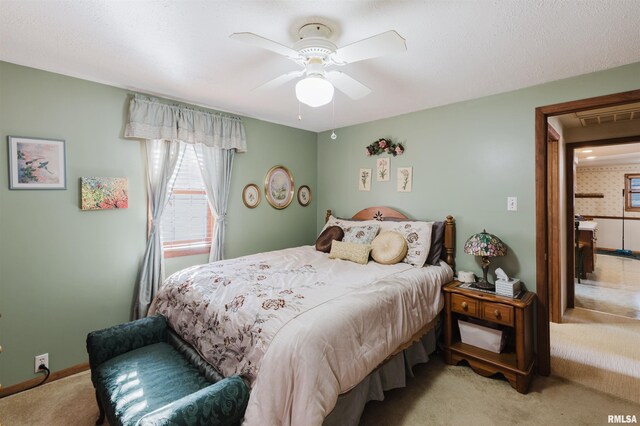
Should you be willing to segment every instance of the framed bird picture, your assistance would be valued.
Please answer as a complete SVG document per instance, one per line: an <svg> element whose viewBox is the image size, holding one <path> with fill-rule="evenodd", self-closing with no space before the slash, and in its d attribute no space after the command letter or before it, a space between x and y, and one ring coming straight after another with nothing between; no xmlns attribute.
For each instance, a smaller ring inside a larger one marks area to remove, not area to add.
<svg viewBox="0 0 640 426"><path fill-rule="evenodd" d="M35 138L27 137L8 136L9 152L9 189L66 189L66 165L65 140Z"/></svg>

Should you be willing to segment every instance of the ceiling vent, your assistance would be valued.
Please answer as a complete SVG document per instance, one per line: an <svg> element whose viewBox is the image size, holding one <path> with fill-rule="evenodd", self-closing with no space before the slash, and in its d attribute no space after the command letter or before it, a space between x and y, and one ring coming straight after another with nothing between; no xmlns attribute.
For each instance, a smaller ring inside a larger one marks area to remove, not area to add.
<svg viewBox="0 0 640 426"><path fill-rule="evenodd" d="M591 127L604 124L621 122L625 121L640 120L640 106L636 104L632 105L623 105L618 107L608 108L605 110L593 110L576 113L576 117L580 120L582 127Z"/></svg>

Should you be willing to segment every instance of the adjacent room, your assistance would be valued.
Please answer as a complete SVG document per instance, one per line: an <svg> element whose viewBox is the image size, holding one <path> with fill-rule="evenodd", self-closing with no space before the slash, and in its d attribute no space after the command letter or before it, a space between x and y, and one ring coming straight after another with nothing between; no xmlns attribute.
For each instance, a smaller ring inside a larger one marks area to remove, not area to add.
<svg viewBox="0 0 640 426"><path fill-rule="evenodd" d="M556 136L550 138L550 185L551 189L549 215L551 224L560 219L557 229L563 229L553 238L559 242L550 244L552 288L552 321L550 333L552 374L619 396L635 393L640 357L635 349L640 338L640 321L637 314L640 306L640 263L638 256L639 242L634 196L635 177L638 173L640 121L636 115L637 102L602 108L593 108L555 116L548 122ZM561 261L564 250L566 261Z"/></svg>
<svg viewBox="0 0 640 426"><path fill-rule="evenodd" d="M581 149L577 152L575 209L579 219L578 234L577 281L575 285L575 306L640 320L640 225L638 221L640 217L640 142L621 145L608 145ZM640 140L640 116L638 126L638 140Z"/></svg>
<svg viewBox="0 0 640 426"><path fill-rule="evenodd" d="M7 147L0 150L0 365L0 425L347 425L578 424L637 423L640 412L640 32L640 3L634 0L432 1L393 1L0 0L0 135Z"/></svg>

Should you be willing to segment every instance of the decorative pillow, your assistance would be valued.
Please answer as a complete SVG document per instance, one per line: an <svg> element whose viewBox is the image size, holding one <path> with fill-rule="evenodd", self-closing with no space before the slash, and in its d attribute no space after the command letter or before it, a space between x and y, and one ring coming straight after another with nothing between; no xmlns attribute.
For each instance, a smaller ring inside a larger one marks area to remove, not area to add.
<svg viewBox="0 0 640 426"><path fill-rule="evenodd" d="M366 244L370 244L374 239L378 233L380 229L380 225L374 224L375 225L355 226L343 227L344 232L344 236L342 241L351 243Z"/></svg>
<svg viewBox="0 0 640 426"><path fill-rule="evenodd" d="M331 250L329 254L329 258L334 259L339 259L348 260L357 263L364 264L368 263L369 256L371 249L371 245L365 244L348 243L341 241L334 241L331 246Z"/></svg>
<svg viewBox="0 0 640 426"><path fill-rule="evenodd" d="M343 239L344 235L344 231L338 226L330 226L325 229L319 236L316 241L315 246L316 250L322 252L329 253L334 240L339 241Z"/></svg>
<svg viewBox="0 0 640 426"><path fill-rule="evenodd" d="M444 250L443 250L445 223L442 221L437 221L433 223L432 231L431 244L427 260L427 264L432 265L439 265L441 255Z"/></svg>
<svg viewBox="0 0 640 426"><path fill-rule="evenodd" d="M431 236L431 243L428 257L426 261L426 265L432 265L439 266L441 260L446 261L446 250L444 250L444 239L445 221L435 221L433 224ZM421 221L408 220L404 219L386 218L385 221L398 222L419 222Z"/></svg>
<svg viewBox="0 0 640 426"><path fill-rule="evenodd" d="M375 220L367 220L363 221L357 220L349 220L345 219L337 218L331 215L321 231L323 231L330 226L339 226L344 229L344 228L354 226L360 226L380 224L380 222Z"/></svg>
<svg viewBox="0 0 640 426"><path fill-rule="evenodd" d="M381 231L394 231L402 234L407 242L408 248L407 255L402 261L415 266L422 267L425 263L428 256L431 244L431 235L434 222L414 221L402 221L398 222L386 221L381 223Z"/></svg>
<svg viewBox="0 0 640 426"><path fill-rule="evenodd" d="M408 247L406 240L402 234L393 231L381 232L374 240L373 239L371 254L374 261L381 264L391 265L400 262L406 257Z"/></svg>

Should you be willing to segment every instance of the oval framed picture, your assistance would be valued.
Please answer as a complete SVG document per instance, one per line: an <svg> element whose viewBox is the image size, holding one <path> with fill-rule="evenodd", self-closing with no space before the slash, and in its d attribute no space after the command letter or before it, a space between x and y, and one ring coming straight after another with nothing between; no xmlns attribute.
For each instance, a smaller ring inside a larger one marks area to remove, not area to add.
<svg viewBox="0 0 640 426"><path fill-rule="evenodd" d="M271 168L268 172L265 178L265 196L269 204L276 209L284 209L292 202L294 193L294 182L290 172L286 167L278 165Z"/></svg>
<svg viewBox="0 0 640 426"><path fill-rule="evenodd" d="M300 186L297 193L297 197L299 204L305 207L309 205L311 201L312 196L310 188L306 185L301 185L303 186Z"/></svg>
<svg viewBox="0 0 640 426"><path fill-rule="evenodd" d="M249 208L253 208L257 207L260 202L260 191L257 185L253 184L247 184L244 188L242 192L242 199L245 206Z"/></svg>

